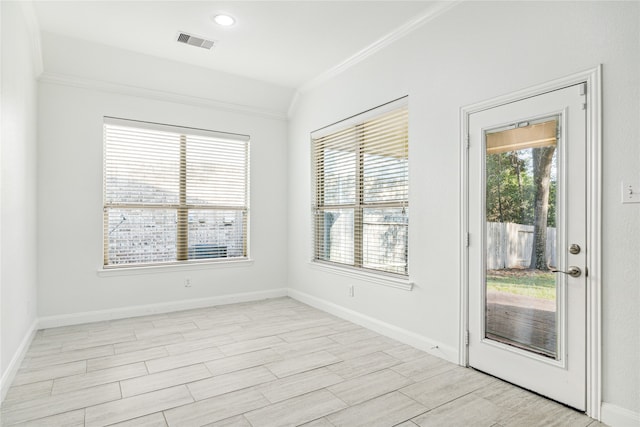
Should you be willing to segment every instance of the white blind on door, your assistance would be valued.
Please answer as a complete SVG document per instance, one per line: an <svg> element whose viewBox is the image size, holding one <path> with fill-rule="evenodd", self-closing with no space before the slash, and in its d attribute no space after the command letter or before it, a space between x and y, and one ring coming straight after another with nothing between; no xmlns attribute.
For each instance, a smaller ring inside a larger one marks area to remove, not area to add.
<svg viewBox="0 0 640 427"><path fill-rule="evenodd" d="M312 134L313 206L313 246L314 260L334 263L404 275L408 274L408 112L406 98L399 100L336 124Z"/></svg>
<svg viewBox="0 0 640 427"><path fill-rule="evenodd" d="M122 266L247 257L247 246L249 157L249 136L104 117L104 266Z"/></svg>

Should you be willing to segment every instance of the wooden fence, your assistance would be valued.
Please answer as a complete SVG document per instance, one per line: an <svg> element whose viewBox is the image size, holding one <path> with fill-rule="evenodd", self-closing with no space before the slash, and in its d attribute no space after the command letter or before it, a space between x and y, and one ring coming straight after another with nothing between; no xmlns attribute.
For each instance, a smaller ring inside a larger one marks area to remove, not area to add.
<svg viewBox="0 0 640 427"><path fill-rule="evenodd" d="M527 268L530 263L533 246L533 233L534 227L531 225L524 225L512 223L505 223L487 222L487 254L486 258L487 264L486 269L519 268ZM547 227L547 243L546 248L548 265L556 265L556 228Z"/></svg>

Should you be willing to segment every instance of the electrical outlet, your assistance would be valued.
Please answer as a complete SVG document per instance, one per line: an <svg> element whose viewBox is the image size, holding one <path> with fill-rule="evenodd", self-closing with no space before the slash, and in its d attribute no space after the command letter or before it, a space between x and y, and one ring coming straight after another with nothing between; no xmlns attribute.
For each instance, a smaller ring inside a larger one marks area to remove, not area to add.
<svg viewBox="0 0 640 427"><path fill-rule="evenodd" d="M184 282L184 287L191 287L191 278L189 277L185 277Z"/></svg>
<svg viewBox="0 0 640 427"><path fill-rule="evenodd" d="M348 294L350 297L354 297L354 285L349 285Z"/></svg>
<svg viewBox="0 0 640 427"><path fill-rule="evenodd" d="M640 185L633 183L622 181L622 203L640 203Z"/></svg>

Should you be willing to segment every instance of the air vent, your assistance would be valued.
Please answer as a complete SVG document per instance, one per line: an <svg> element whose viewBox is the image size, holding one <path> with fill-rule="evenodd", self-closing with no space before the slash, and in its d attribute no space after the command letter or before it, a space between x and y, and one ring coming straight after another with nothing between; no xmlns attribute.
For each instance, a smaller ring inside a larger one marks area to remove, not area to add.
<svg viewBox="0 0 640 427"><path fill-rule="evenodd" d="M188 34L183 32L178 32L177 42L187 44L189 45L207 49L211 49L214 45L214 41L205 39L204 38Z"/></svg>

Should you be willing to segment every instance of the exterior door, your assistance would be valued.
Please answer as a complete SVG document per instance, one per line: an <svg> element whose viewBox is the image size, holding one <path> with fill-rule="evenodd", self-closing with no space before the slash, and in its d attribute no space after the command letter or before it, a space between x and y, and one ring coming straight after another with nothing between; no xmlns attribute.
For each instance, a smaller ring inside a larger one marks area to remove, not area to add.
<svg viewBox="0 0 640 427"><path fill-rule="evenodd" d="M469 115L468 190L469 341L468 360L470 366L581 410L585 410L586 400L586 246L586 118L584 84L578 84Z"/></svg>

